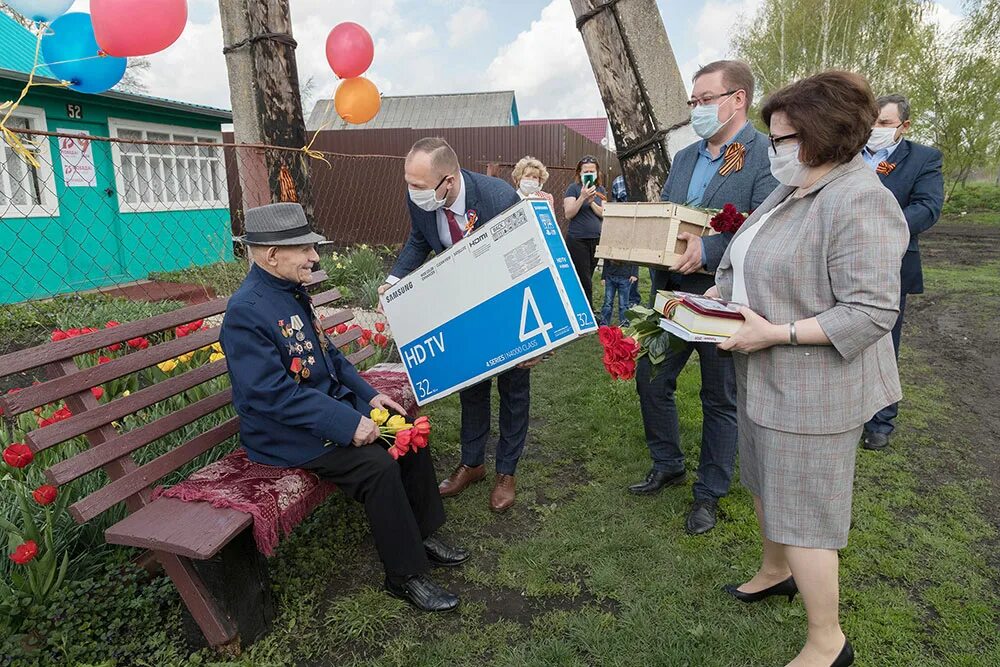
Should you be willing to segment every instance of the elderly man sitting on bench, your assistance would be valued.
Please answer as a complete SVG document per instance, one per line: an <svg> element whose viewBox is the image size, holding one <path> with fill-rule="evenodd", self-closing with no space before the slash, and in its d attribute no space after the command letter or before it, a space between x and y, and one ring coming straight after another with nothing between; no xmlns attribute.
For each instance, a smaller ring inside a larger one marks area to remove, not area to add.
<svg viewBox="0 0 1000 667"><path fill-rule="evenodd" d="M232 384L234 406L240 418L240 440L251 460L268 465L308 469L337 485L345 494L364 504L376 546L386 572L385 589L424 611L451 611L459 605L459 598L433 582L427 575L431 565L454 566L468 560L468 552L447 545L432 536L446 521L429 450L425 447L394 460L378 442L379 430L368 414L375 407L403 413L403 409L389 397L374 390L337 348L329 343L303 286L319 259L314 245L326 239L312 231L299 204L282 203L246 210L244 241L254 262L249 274L229 302L220 336Z"/></svg>

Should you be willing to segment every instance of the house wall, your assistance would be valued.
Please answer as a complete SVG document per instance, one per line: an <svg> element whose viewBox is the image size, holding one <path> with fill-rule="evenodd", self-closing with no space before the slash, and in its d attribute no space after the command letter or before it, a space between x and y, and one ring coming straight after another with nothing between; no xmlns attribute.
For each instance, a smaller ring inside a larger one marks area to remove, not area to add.
<svg viewBox="0 0 1000 667"><path fill-rule="evenodd" d="M58 214L25 216L9 209L0 222L0 304L111 285L146 278L150 272L173 270L232 258L229 207L214 206L184 210L140 210L149 206L128 205L119 197L120 175L113 164L111 143L96 141L92 143L97 179L96 187L66 187L57 136L44 139L52 175L48 188L54 185ZM55 88L33 88L20 106L44 110L47 131L85 131L95 137L109 137L109 118L210 131L221 141L220 119ZM16 99L23 87L23 82L0 80L0 100Z"/></svg>

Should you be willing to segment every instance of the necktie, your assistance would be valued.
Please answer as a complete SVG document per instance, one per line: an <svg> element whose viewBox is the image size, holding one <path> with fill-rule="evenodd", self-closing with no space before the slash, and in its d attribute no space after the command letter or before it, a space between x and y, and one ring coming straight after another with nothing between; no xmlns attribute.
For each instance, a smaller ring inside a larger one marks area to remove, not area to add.
<svg viewBox="0 0 1000 667"><path fill-rule="evenodd" d="M444 212L448 221L452 244L459 242L463 237L462 231L458 224L454 213L450 209L446 208Z"/></svg>
<svg viewBox="0 0 1000 667"><path fill-rule="evenodd" d="M889 175L894 168L895 170L896 164L885 161L881 161L878 165L876 169L876 173L882 175Z"/></svg>

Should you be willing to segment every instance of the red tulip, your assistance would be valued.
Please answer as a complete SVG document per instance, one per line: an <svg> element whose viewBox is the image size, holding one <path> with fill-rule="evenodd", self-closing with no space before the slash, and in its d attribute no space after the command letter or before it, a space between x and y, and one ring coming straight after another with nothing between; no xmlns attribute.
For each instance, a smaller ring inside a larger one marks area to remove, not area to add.
<svg viewBox="0 0 1000 667"><path fill-rule="evenodd" d="M204 319L200 319L185 325L189 333L192 333L201 329L204 323Z"/></svg>
<svg viewBox="0 0 1000 667"><path fill-rule="evenodd" d="M35 558L38 552L38 547L35 541L28 540L15 548L15 552L9 555L10 559L17 564L22 565L26 564Z"/></svg>
<svg viewBox="0 0 1000 667"><path fill-rule="evenodd" d="M399 450L396 445L388 447L387 452L394 460L398 460L398 459L401 454Z"/></svg>
<svg viewBox="0 0 1000 667"><path fill-rule="evenodd" d="M175 327L175 336L179 338L187 336L190 333L188 329L185 325Z"/></svg>
<svg viewBox="0 0 1000 667"><path fill-rule="evenodd" d="M365 328L363 329L362 330L362 337L371 339L372 335L372 331L369 329Z"/></svg>
<svg viewBox="0 0 1000 667"><path fill-rule="evenodd" d="M134 349L140 350L141 349L147 349L149 346L149 342L147 338L141 337L137 337L127 341L128 346Z"/></svg>
<svg viewBox="0 0 1000 667"><path fill-rule="evenodd" d="M397 432L395 436L395 445L403 450L404 452L409 450L411 441L413 440L414 433L412 429L407 429L402 431Z"/></svg>
<svg viewBox="0 0 1000 667"><path fill-rule="evenodd" d="M98 360L98 364L103 364L111 362L111 358L101 355L103 356L99 356Z"/></svg>
<svg viewBox="0 0 1000 667"><path fill-rule="evenodd" d="M335 327L335 330L338 335L342 335L348 331L348 326L344 324L340 324Z"/></svg>
<svg viewBox="0 0 1000 667"><path fill-rule="evenodd" d="M35 489L32 493L33 498L38 504L43 506L48 505L55 501L59 492L56 487L51 485L42 485Z"/></svg>
<svg viewBox="0 0 1000 667"><path fill-rule="evenodd" d="M91 392L95 399L99 399L103 397L104 393L103 387L92 387Z"/></svg>
<svg viewBox="0 0 1000 667"><path fill-rule="evenodd" d="M71 338L81 335L83 333L81 329L77 328L72 328L66 331L67 336Z"/></svg>
<svg viewBox="0 0 1000 667"><path fill-rule="evenodd" d="M111 321L106 322L105 327L106 328L111 328L119 326L120 324L119 322L111 320Z"/></svg>
<svg viewBox="0 0 1000 667"><path fill-rule="evenodd" d="M421 449L427 446L428 442L428 438L426 434L419 433L415 433L413 437L413 443L414 449Z"/></svg>
<svg viewBox="0 0 1000 667"><path fill-rule="evenodd" d="M377 332L373 338L375 344L380 347L384 347L387 345L388 341L387 337L383 334Z"/></svg>
<svg viewBox="0 0 1000 667"><path fill-rule="evenodd" d="M375 330L380 333L381 333L385 331L386 327L385 323L379 321L374 324Z"/></svg>
<svg viewBox="0 0 1000 667"><path fill-rule="evenodd" d="M24 468L33 461L33 454L28 446L22 443L13 443L3 450L3 460L10 466L14 468Z"/></svg>
<svg viewBox="0 0 1000 667"><path fill-rule="evenodd" d="M420 416L414 421L413 426L414 431L425 436L431 432L431 425L428 416Z"/></svg>
<svg viewBox="0 0 1000 667"><path fill-rule="evenodd" d="M116 343L109 346L108 345L108 350L112 352L115 352L120 350L121 349L121 345L120 343Z"/></svg>
<svg viewBox="0 0 1000 667"><path fill-rule="evenodd" d="M65 331L58 329L52 330L51 339L54 342L64 340L70 337Z"/></svg>

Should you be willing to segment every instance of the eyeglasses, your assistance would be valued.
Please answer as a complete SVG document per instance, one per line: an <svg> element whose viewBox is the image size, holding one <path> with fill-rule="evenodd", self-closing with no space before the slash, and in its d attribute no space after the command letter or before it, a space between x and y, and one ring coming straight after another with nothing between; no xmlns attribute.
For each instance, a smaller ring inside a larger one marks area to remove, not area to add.
<svg viewBox="0 0 1000 667"><path fill-rule="evenodd" d="M769 134L768 136L772 150L776 153L778 144L786 140L799 137L797 133L793 133L785 135L776 137Z"/></svg>
<svg viewBox="0 0 1000 667"><path fill-rule="evenodd" d="M734 90L730 90L720 94L714 95L706 95L699 98L693 97L686 102L687 106L692 109L700 105L707 105L722 97L729 96L742 89L736 89Z"/></svg>
<svg viewBox="0 0 1000 667"><path fill-rule="evenodd" d="M598 164L597 158L592 156L588 155L581 158L580 163L581 166L585 164Z"/></svg>

